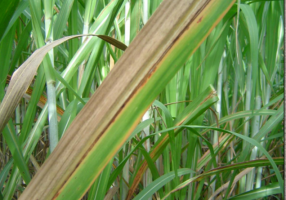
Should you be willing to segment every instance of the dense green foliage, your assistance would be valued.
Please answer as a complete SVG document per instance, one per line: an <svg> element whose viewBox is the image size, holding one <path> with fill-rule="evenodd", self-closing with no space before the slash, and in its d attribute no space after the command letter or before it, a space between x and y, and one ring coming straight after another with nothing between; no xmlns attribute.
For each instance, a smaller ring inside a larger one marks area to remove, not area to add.
<svg viewBox="0 0 286 200"><path fill-rule="evenodd" d="M284 1L248 1L238 0L198 49L180 69L151 106L126 143L93 184L83 199L124 199L128 196L137 199L157 198L176 199L209 199L217 196L250 199L265 198L271 195L277 198L282 198L284 189L282 177L284 162L283 114L284 88L284 28L283 9ZM85 36L81 38L70 40L51 50L43 61L31 86L17 107L15 113L1 133L0 144L0 199L17 199L58 142L77 114L103 81L123 53L123 51L98 38ZM1 63L0 76L0 99L2 100L11 75L36 49L64 36L89 33L107 35L129 45L160 4L161 0L112 0L55 0L49 1L21 0L13 11L9 23L5 22L5 12L0 12L2 22L6 29L0 32L0 59ZM0 6L1 11L7 10L11 14L11 4ZM217 96L204 103L204 100L215 91ZM49 104L49 119L43 112ZM167 133L170 137L166 142L162 142Z"/></svg>

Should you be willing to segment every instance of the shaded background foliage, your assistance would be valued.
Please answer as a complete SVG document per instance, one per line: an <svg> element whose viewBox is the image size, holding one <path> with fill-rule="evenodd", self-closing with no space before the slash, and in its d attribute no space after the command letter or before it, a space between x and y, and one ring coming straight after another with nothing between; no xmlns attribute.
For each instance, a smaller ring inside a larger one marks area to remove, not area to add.
<svg viewBox="0 0 286 200"><path fill-rule="evenodd" d="M284 67L284 28L283 9L284 1L241 1L236 3L196 51L180 69L151 106L127 142L94 183L83 199L105 199L146 198L189 199L205 199L217 197L250 198L266 198L270 195L280 199L282 195L281 174L283 174L284 140L283 135ZM62 44L50 51L43 61L30 87L16 109L15 113L1 133L0 177L1 199L17 199L55 146L84 104L102 83L123 52L100 39L93 37L82 37ZM9 78L18 67L37 49L57 39L70 35L93 33L107 35L129 45L160 4L160 0L115 1L103 0L65 0L44 1L32 0L12 1L0 3L1 14L0 19L0 59L1 63L0 84L0 100L4 97ZM54 106L54 110L49 110L49 116L55 112L54 118L42 117L41 113L47 103ZM217 96L203 108L199 106L215 90ZM165 129L174 134L164 143ZM52 67L67 83L62 82L56 75L50 72ZM278 166L280 177L273 167L273 163ZM266 159L264 149L273 159ZM198 127L179 125L200 125ZM81 102L74 94L80 95ZM196 108L201 111L194 115ZM56 133L53 137L49 132Z"/></svg>

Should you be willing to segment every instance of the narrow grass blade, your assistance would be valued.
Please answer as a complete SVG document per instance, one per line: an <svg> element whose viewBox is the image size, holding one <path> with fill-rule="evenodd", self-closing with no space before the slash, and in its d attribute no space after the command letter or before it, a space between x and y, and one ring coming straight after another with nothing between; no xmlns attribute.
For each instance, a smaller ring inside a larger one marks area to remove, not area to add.
<svg viewBox="0 0 286 200"><path fill-rule="evenodd" d="M8 2L2 1L0 3L0 14L1 12L0 18L0 22L1 26L0 31L0 41L1 41L8 25L10 21L10 20L13 15L15 11L17 6L18 6L19 0L12 0ZM10 27L8 27L8 28L12 28ZM8 29L7 32L9 31Z"/></svg>
<svg viewBox="0 0 286 200"><path fill-rule="evenodd" d="M16 9L13 14L13 15L10 20L8 26L7 26L5 31L2 37L4 38L6 34L8 34L9 31L19 17L24 11L28 6L28 1L26 0L22 1L20 1Z"/></svg>
<svg viewBox="0 0 286 200"><path fill-rule="evenodd" d="M89 191L88 200L104 199L106 191L108 190L107 185L108 181L108 177L109 177L112 166L113 160L111 160L107 166L105 168L98 178L97 183L93 189Z"/></svg>
<svg viewBox="0 0 286 200"><path fill-rule="evenodd" d="M6 180L8 175L13 163L13 159L10 159L8 163L6 163L6 164L1 171L0 176L0 188L2 192L3 186Z"/></svg>
<svg viewBox="0 0 286 200"><path fill-rule="evenodd" d="M61 36L63 32L67 22L69 16L74 3L74 0L65 0L67 1L63 1L63 3L61 7L61 9L55 20L53 24L53 29L57 31L55 31L53 32L53 36L55 40L59 39Z"/></svg>
<svg viewBox="0 0 286 200"><path fill-rule="evenodd" d="M174 172L170 172L170 173L165 174L159 178L154 181L150 184L135 197L134 200L144 200L149 198L150 197L162 187L167 183L176 177ZM196 172L190 169L178 169L178 176L181 176L192 173L194 173Z"/></svg>
<svg viewBox="0 0 286 200"><path fill-rule="evenodd" d="M3 132L4 137L13 156L15 164L16 164L23 178L26 183L29 183L31 179L29 171L23 156L22 149L17 137L16 134L15 130L13 126L12 121L10 121L4 129Z"/></svg>
<svg viewBox="0 0 286 200"><path fill-rule="evenodd" d="M281 193L280 187L278 182L270 184L269 185L260 187L259 189L256 189L240 194L233 197L228 198L228 200L238 200L253 199L257 199L269 196L274 194L278 194Z"/></svg>

